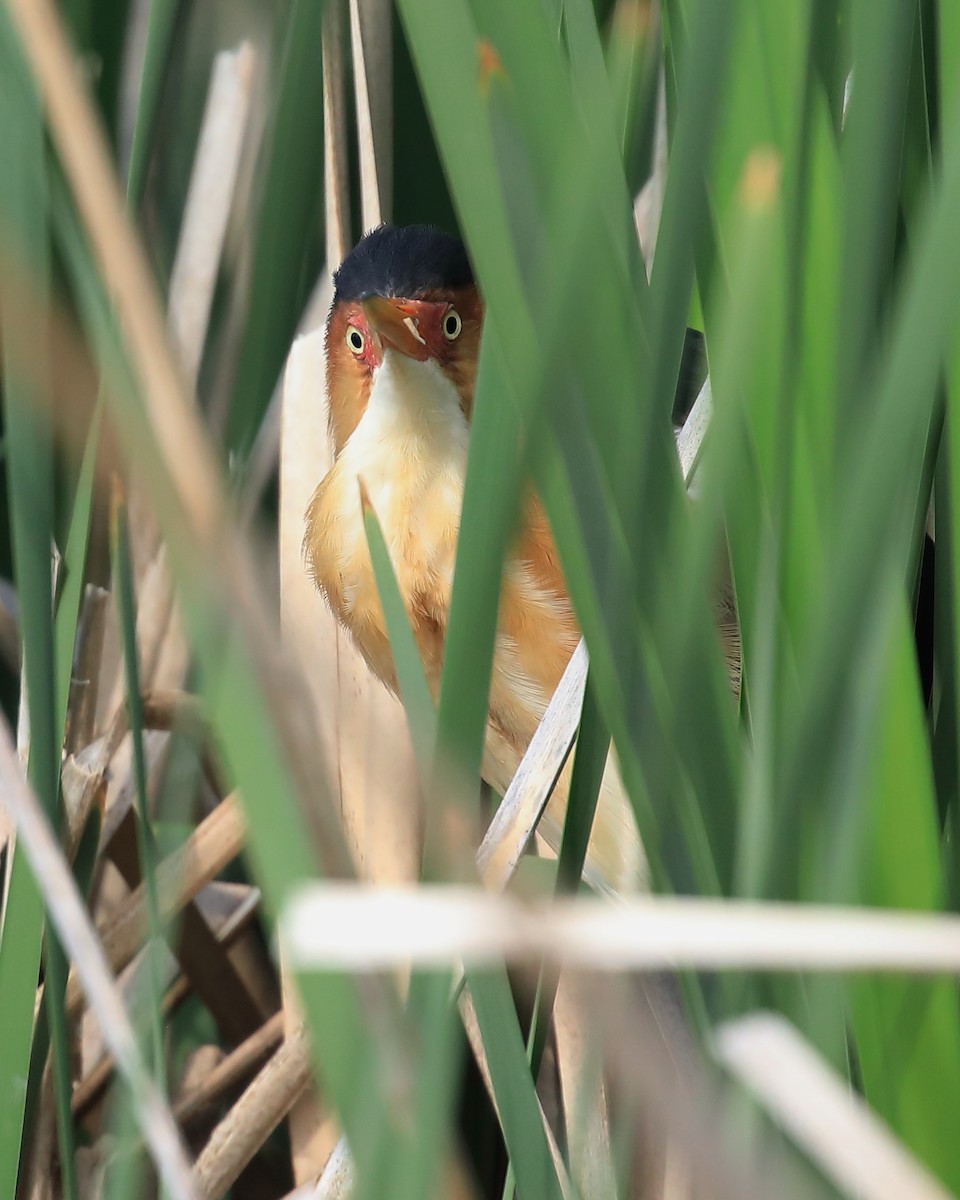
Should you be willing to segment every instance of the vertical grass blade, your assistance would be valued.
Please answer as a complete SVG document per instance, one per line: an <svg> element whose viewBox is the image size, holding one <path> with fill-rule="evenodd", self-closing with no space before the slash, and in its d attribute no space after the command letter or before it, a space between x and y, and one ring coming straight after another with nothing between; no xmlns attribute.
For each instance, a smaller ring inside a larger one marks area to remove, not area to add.
<svg viewBox="0 0 960 1200"><path fill-rule="evenodd" d="M147 774L144 746L144 714L141 690L137 640L136 601L126 504L118 483L114 492L111 519L111 546L115 585L119 610L127 695L128 726L132 741L137 820L136 831L140 870L145 886L150 937L147 944L149 990L145 1003L148 1010L153 1074L162 1092L166 1090L166 1070L161 1005L162 995L157 956L162 935L155 869L157 857L148 807Z"/></svg>
<svg viewBox="0 0 960 1200"><path fill-rule="evenodd" d="M60 739L57 724L51 547L54 527L54 471L45 382L34 373L29 353L46 343L41 333L30 328L27 314L11 288L22 270L36 281L40 312L44 312L49 284L49 264L43 130L39 105L5 13L0 14L0 128L9 165L0 184L0 219L3 231L2 252L13 272L0 280L5 294L0 309L0 337L2 341L4 418L9 478L15 578L20 605L25 679L30 718L29 775L51 821L58 821ZM7 1031L0 1048L0 1087L4 1094L0 1124L0 1191L12 1196L17 1176L43 922L39 897L22 855L14 851L0 933L0 1003ZM66 1196L75 1196L72 1123L70 1112L70 1066L63 1001L67 966L59 946L51 937L46 948L45 994L51 1028L58 1131Z"/></svg>

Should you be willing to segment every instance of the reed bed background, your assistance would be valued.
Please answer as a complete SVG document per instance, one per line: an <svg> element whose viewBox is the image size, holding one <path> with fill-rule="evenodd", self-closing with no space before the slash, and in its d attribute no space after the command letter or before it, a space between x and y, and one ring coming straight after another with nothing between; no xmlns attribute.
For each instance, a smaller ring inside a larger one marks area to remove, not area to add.
<svg viewBox="0 0 960 1200"><path fill-rule="evenodd" d="M181 0L5 0L0 6L0 356L3 424L0 541L0 810L0 1198L562 1197L582 1200L840 1196L921 1200L960 1193L960 923L957 919L960 590L957 378L960 305L960 11L940 0L384 0L197 3ZM304 510L328 463L322 340L332 270L362 231L382 222L433 222L463 233L488 305L442 687L436 708L426 689L375 513L366 524L400 679L403 706L373 680L307 580L301 554ZM500 568L521 491L532 479L548 511L585 639L504 799L478 788ZM650 894L610 899L580 883L587 833L612 738L648 857ZM743 642L742 690L734 700L711 614L718 570L731 574ZM524 855L557 772L573 752L571 795L559 860ZM675 442L671 422L687 325L703 330L710 377Z"/></svg>

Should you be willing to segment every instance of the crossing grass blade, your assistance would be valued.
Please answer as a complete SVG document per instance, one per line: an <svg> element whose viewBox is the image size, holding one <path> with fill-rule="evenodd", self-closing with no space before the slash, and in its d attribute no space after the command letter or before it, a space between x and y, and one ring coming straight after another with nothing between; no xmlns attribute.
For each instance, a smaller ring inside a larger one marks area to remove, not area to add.
<svg viewBox="0 0 960 1200"><path fill-rule="evenodd" d="M62 742L65 728L77 627L84 587L86 559L94 496L97 459L100 449L102 406L98 404L91 422L74 492L70 520L62 557L62 583L58 590L55 614L57 706L56 727Z"/></svg>
<svg viewBox="0 0 960 1200"><path fill-rule="evenodd" d="M547 1146L533 1077L529 1071L506 972L470 975L469 982L512 1169L526 1184L525 1194L548 1196L558 1194L556 1176ZM378 521L367 497L363 496L364 522L394 656L400 690L411 726L424 780L434 779L430 754L435 742L433 706L407 616ZM419 1136L437 1138L450 1119L451 1087L456 1077L446 1056L437 1053L436 1044L424 1037L424 1045L431 1047L422 1087L420 1105L428 1119ZM450 987L446 975L416 977L411 985L410 1010L418 1015L421 1032L445 1028L450 1019ZM422 1189L429 1183L429 1177L422 1178L423 1158L415 1155L406 1159L414 1173L409 1186ZM427 871L442 845L428 827L426 857ZM415 1189L410 1195L428 1194Z"/></svg>
<svg viewBox="0 0 960 1200"><path fill-rule="evenodd" d="M142 200L150 158L152 136L159 110L164 75L169 63L175 25L181 5L180 0L152 0L149 10L144 56L130 155L127 183L127 193L132 207L136 209Z"/></svg>
<svg viewBox="0 0 960 1200"><path fill-rule="evenodd" d="M157 855L150 818L144 739L144 710L141 690L134 577L126 503L118 482L114 490L111 518L111 553L119 614L127 694L128 726L132 744L136 798L136 834L141 876L145 885L149 932L147 948L147 994L144 1004L148 1016L153 1075L159 1087L165 1092L167 1078L161 1008L162 994L158 970L158 955L162 931L155 869Z"/></svg>

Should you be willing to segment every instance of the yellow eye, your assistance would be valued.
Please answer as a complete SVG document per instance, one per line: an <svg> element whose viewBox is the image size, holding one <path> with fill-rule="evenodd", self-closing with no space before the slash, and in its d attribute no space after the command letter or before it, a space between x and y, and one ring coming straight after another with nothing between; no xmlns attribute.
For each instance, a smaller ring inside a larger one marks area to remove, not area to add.
<svg viewBox="0 0 960 1200"><path fill-rule="evenodd" d="M365 346L365 338L361 331L355 326L350 325L347 330L346 341L348 346L353 353L358 356L363 354Z"/></svg>
<svg viewBox="0 0 960 1200"><path fill-rule="evenodd" d="M442 328L444 336L448 341L454 341L460 335L462 328L462 321L460 316L455 309L450 309L445 316L443 320Z"/></svg>

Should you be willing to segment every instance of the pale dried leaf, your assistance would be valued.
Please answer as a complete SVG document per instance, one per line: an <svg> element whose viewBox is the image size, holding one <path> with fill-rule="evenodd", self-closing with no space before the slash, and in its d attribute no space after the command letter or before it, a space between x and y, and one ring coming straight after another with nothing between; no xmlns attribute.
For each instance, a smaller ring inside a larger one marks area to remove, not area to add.
<svg viewBox="0 0 960 1200"><path fill-rule="evenodd" d="M773 1118L804 1150L844 1194L862 1200L950 1200L950 1194L891 1132L868 1106L789 1022L774 1013L756 1013L722 1025L715 1033L716 1057L744 1084Z"/></svg>
<svg viewBox="0 0 960 1200"><path fill-rule="evenodd" d="M587 969L606 970L690 969L703 970L753 969L762 970L881 971L954 974L960 972L960 916L887 910L675 897L629 896L612 905L599 898L560 898L551 903L527 904L512 896L453 886L383 887L331 882L306 885L293 895L280 920L292 963L297 969L389 970L410 962L422 966L441 966L460 959L475 964L546 959Z"/></svg>
<svg viewBox="0 0 960 1200"><path fill-rule="evenodd" d="M211 304L235 187L248 117L255 58L252 46L244 42L238 49L219 53L215 58L170 281L169 323L188 383L195 386L206 334Z"/></svg>

